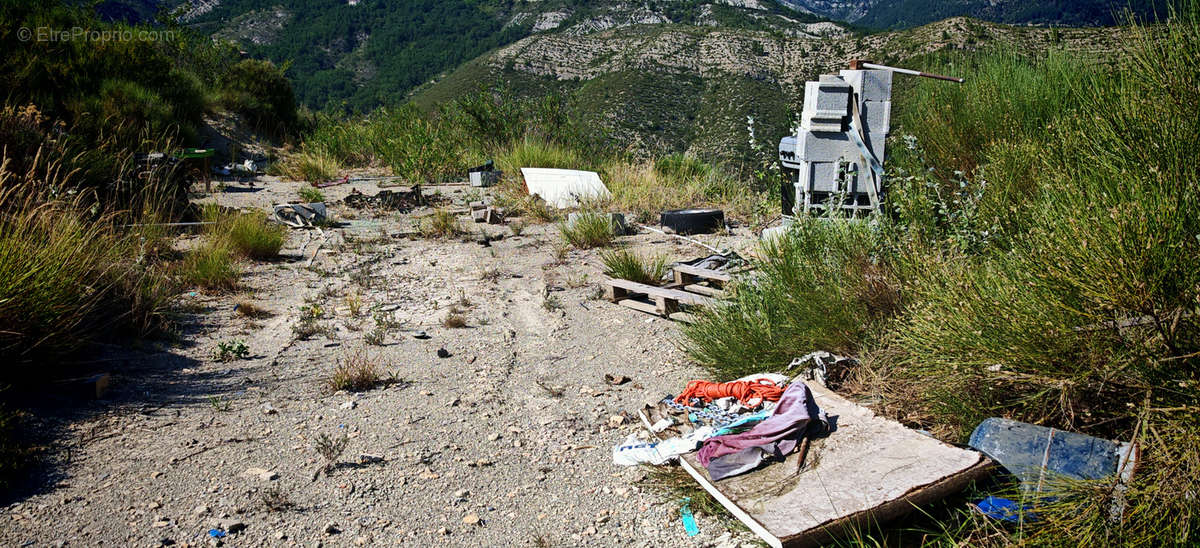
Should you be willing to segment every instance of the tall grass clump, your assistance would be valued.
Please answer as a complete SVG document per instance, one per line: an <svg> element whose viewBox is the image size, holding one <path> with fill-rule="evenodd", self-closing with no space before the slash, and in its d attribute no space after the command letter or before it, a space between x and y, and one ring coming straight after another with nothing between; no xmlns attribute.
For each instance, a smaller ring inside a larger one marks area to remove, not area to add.
<svg viewBox="0 0 1200 548"><path fill-rule="evenodd" d="M767 368L782 366L812 348L851 354L878 338L884 322L897 303L896 290L886 268L875 261L876 241L871 226L864 222L824 219L801 219L783 236L762 242L759 258L753 261L754 276L732 285L728 301L699 313L696 323L684 327L684 348L691 358L711 370L716 378L729 380Z"/></svg>
<svg viewBox="0 0 1200 548"><path fill-rule="evenodd" d="M257 260L275 259L284 243L287 229L282 225L268 222L262 215L240 213L228 216L219 222L215 231L216 236L226 241L238 253L247 258Z"/></svg>
<svg viewBox="0 0 1200 548"><path fill-rule="evenodd" d="M187 285L213 291L230 290L236 288L241 274L241 267L238 265L234 251L228 243L214 238L205 241L195 249L188 251L178 267L182 281Z"/></svg>
<svg viewBox="0 0 1200 548"><path fill-rule="evenodd" d="M661 285L668 268L668 260L666 255L660 254L649 255L635 252L627 249L619 249L608 251L602 251L600 257L605 266L605 275L614 278L623 279L650 285Z"/></svg>
<svg viewBox="0 0 1200 548"><path fill-rule="evenodd" d="M559 231L565 241L576 248L586 249L609 246L615 238L612 222L608 215L594 210L586 210L581 212L575 217L573 222L567 221L559 224Z"/></svg>
<svg viewBox="0 0 1200 548"><path fill-rule="evenodd" d="M281 162L280 169L281 173L288 178L293 180L311 182L318 182L329 181L337 176L341 168L337 158L322 150L311 150L307 149L287 157Z"/></svg>
<svg viewBox="0 0 1200 548"><path fill-rule="evenodd" d="M56 160L39 159L29 172L19 177L8 169L8 159L0 162L0 261L0 320L6 327L0 331L0 350L15 363L0 376L12 380L33 373L24 367L38 360L64 356L108 333L129 332L144 334L161 324L164 305L172 290L156 257L162 247L152 231L130 232L121 230L118 224L129 218L116 212L95 216L83 194L57 199L46 194L47 189L68 187L69 177Z"/></svg>

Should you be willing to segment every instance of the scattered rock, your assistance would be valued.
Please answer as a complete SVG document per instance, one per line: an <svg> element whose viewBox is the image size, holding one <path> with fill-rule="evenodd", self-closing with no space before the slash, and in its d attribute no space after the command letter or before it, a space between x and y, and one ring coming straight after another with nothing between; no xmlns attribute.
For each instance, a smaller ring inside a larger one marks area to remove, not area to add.
<svg viewBox="0 0 1200 548"><path fill-rule="evenodd" d="M192 515L197 516L201 516L210 512L211 510L209 506L205 505L199 505L192 510Z"/></svg>
<svg viewBox="0 0 1200 548"><path fill-rule="evenodd" d="M451 356L451 353L443 347L442 347L437 350L437 356L440 358L447 358Z"/></svg>
<svg viewBox="0 0 1200 548"><path fill-rule="evenodd" d="M470 493L467 489L462 489L455 492L454 495L457 498L463 498L467 497Z"/></svg>
<svg viewBox="0 0 1200 548"><path fill-rule="evenodd" d="M462 519L463 523L469 525L477 525L481 523L481 520L479 516L475 514L469 514Z"/></svg>
<svg viewBox="0 0 1200 548"><path fill-rule="evenodd" d="M604 378L605 382L611 385L621 385L630 382L631 378L621 375L609 374L605 374Z"/></svg>
<svg viewBox="0 0 1200 548"><path fill-rule="evenodd" d="M255 478L265 481L271 481L276 479L279 477L277 473L263 468L251 467L240 474L241 477L250 479Z"/></svg>
<svg viewBox="0 0 1200 548"><path fill-rule="evenodd" d="M626 423L628 419L622 415L613 415L608 418L608 426L611 428L616 428Z"/></svg>
<svg viewBox="0 0 1200 548"><path fill-rule="evenodd" d="M264 403L261 407L263 414L270 415L277 414L278 410L273 406L269 403Z"/></svg>
<svg viewBox="0 0 1200 548"><path fill-rule="evenodd" d="M357 402L353 400L350 400L343 403L339 406L341 409L348 410L355 409L357 406Z"/></svg>
<svg viewBox="0 0 1200 548"><path fill-rule="evenodd" d="M328 535L335 535L341 533L341 531L336 522L330 522L327 523L323 529L324 533Z"/></svg>

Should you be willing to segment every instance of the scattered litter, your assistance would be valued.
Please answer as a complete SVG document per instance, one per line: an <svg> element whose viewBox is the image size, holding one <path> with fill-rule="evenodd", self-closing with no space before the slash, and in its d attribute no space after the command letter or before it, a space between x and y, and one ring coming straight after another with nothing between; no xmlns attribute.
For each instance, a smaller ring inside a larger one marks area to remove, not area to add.
<svg viewBox="0 0 1200 548"><path fill-rule="evenodd" d="M614 236L622 236L632 234L636 232L630 226L626 220L624 215L619 213L608 213L609 223ZM572 229L580 219L582 214L578 212L573 212L569 214L564 226Z"/></svg>
<svg viewBox="0 0 1200 548"><path fill-rule="evenodd" d="M277 222L295 228L310 228L325 221L327 217L327 211L325 203L321 202L302 204L283 204L274 206L274 217Z"/></svg>
<svg viewBox="0 0 1200 548"><path fill-rule="evenodd" d="M1032 505L1022 506L1008 499L993 496L989 496L971 506L977 511L989 518L1001 521L1016 523L1023 520L1027 522L1036 521L1036 517L1032 512Z"/></svg>
<svg viewBox="0 0 1200 548"><path fill-rule="evenodd" d="M690 508L690 498L684 498L682 501L683 503L680 510L681 518L686 534L690 537L696 536L700 532L694 517L693 513Z"/></svg>
<svg viewBox="0 0 1200 548"><path fill-rule="evenodd" d="M719 209L692 208L684 209L663 211L660 216L660 223L664 228L672 230L676 234L706 234L726 229L723 211Z"/></svg>
<svg viewBox="0 0 1200 548"><path fill-rule="evenodd" d="M416 330L411 333L414 338L421 340L425 340L431 338L425 331L421 330Z"/></svg>
<svg viewBox="0 0 1200 548"><path fill-rule="evenodd" d="M529 194L541 197L548 204L560 209L579 206L580 200L590 200L611 198L611 194L596 172L560 169L536 168L521 168Z"/></svg>
<svg viewBox="0 0 1200 548"><path fill-rule="evenodd" d="M1124 515L1126 508L1123 494L1126 486L1137 470L1140 453L1137 442L1124 443L1002 418L990 418L984 420L972 433L968 445L987 455L1020 481L1022 488L1027 492L1043 493L1054 481L1069 480L1096 480L1115 477L1111 516L1116 521Z"/></svg>
<svg viewBox="0 0 1200 548"><path fill-rule="evenodd" d="M648 405L637 413L647 430L630 434L612 450L614 463L621 465L666 463L677 458L681 467L721 504L771 546L819 544L862 523L882 523L957 492L989 473L994 463L980 452L946 445L840 397L818 382L803 383L804 375L793 378L776 374L755 374L731 383L690 382L683 392ZM834 357L818 354L822 362Z"/></svg>
<svg viewBox="0 0 1200 548"><path fill-rule="evenodd" d="M356 189L352 189L350 194L342 201L345 205L356 208L375 207L387 209L406 211L426 203L420 185L415 185L407 190L381 190L373 196L369 196Z"/></svg>
<svg viewBox="0 0 1200 548"><path fill-rule="evenodd" d="M503 210L489 205L482 201L478 201L469 203L474 223L500 224L504 221L505 215Z"/></svg>
<svg viewBox="0 0 1200 548"><path fill-rule="evenodd" d="M488 160L485 164L468 169L468 175L471 187L489 187L495 185L500 179L502 172L494 169L494 161Z"/></svg>
<svg viewBox="0 0 1200 548"><path fill-rule="evenodd" d="M208 529L207 534L209 537L218 539L223 538L227 536L226 532L218 528Z"/></svg>
<svg viewBox="0 0 1200 548"><path fill-rule="evenodd" d="M858 361L854 359L836 355L826 351L815 351L801 357L793 359L786 368L788 372L798 367L806 379L815 380L826 386L836 387L845 377L849 370L858 365Z"/></svg>

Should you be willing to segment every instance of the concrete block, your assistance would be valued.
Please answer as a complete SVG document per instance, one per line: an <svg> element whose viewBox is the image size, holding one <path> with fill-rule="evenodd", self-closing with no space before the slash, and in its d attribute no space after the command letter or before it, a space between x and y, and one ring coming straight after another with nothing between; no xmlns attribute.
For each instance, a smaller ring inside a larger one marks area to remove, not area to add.
<svg viewBox="0 0 1200 548"><path fill-rule="evenodd" d="M845 81L835 77L834 81L805 82L805 100L802 112L807 112L813 119L825 119L840 118L849 114L849 104L852 88Z"/></svg>
<svg viewBox="0 0 1200 548"><path fill-rule="evenodd" d="M489 187L494 185L499 181L500 171L473 171L469 173L470 183L472 187Z"/></svg>
<svg viewBox="0 0 1200 548"><path fill-rule="evenodd" d="M800 161L836 161L856 146L850 140L848 135L842 132L832 133L820 133L802 132L797 143L797 156Z"/></svg>
<svg viewBox="0 0 1200 548"><path fill-rule="evenodd" d="M881 163L886 162L886 143L887 135L885 134L872 133L868 135L867 146L874 153L876 157Z"/></svg>
<svg viewBox="0 0 1200 548"><path fill-rule="evenodd" d="M809 183L808 187L809 191L824 192L832 192L837 190L836 178L837 180L838 167L836 162L812 162L809 167Z"/></svg>
<svg viewBox="0 0 1200 548"><path fill-rule="evenodd" d="M890 132L891 110L891 101L866 101L861 104L860 115L864 125L864 133L873 134L886 134Z"/></svg>
<svg viewBox="0 0 1200 548"><path fill-rule="evenodd" d="M890 101L893 73L889 71L877 70L841 70L840 74L841 78L848 83L859 97L859 101Z"/></svg>

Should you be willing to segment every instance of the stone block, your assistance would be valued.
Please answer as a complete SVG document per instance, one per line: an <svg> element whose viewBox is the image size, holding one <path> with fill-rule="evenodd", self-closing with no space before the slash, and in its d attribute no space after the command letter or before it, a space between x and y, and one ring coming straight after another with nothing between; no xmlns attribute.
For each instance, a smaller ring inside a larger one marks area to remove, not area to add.
<svg viewBox="0 0 1200 548"><path fill-rule="evenodd" d="M864 133L871 134L886 134L890 132L891 110L891 101L866 101L861 104L860 115L864 125Z"/></svg>
<svg viewBox="0 0 1200 548"><path fill-rule="evenodd" d="M859 97L859 101L890 101L893 73L889 71L879 70L841 70L840 74L841 78L848 83Z"/></svg>

